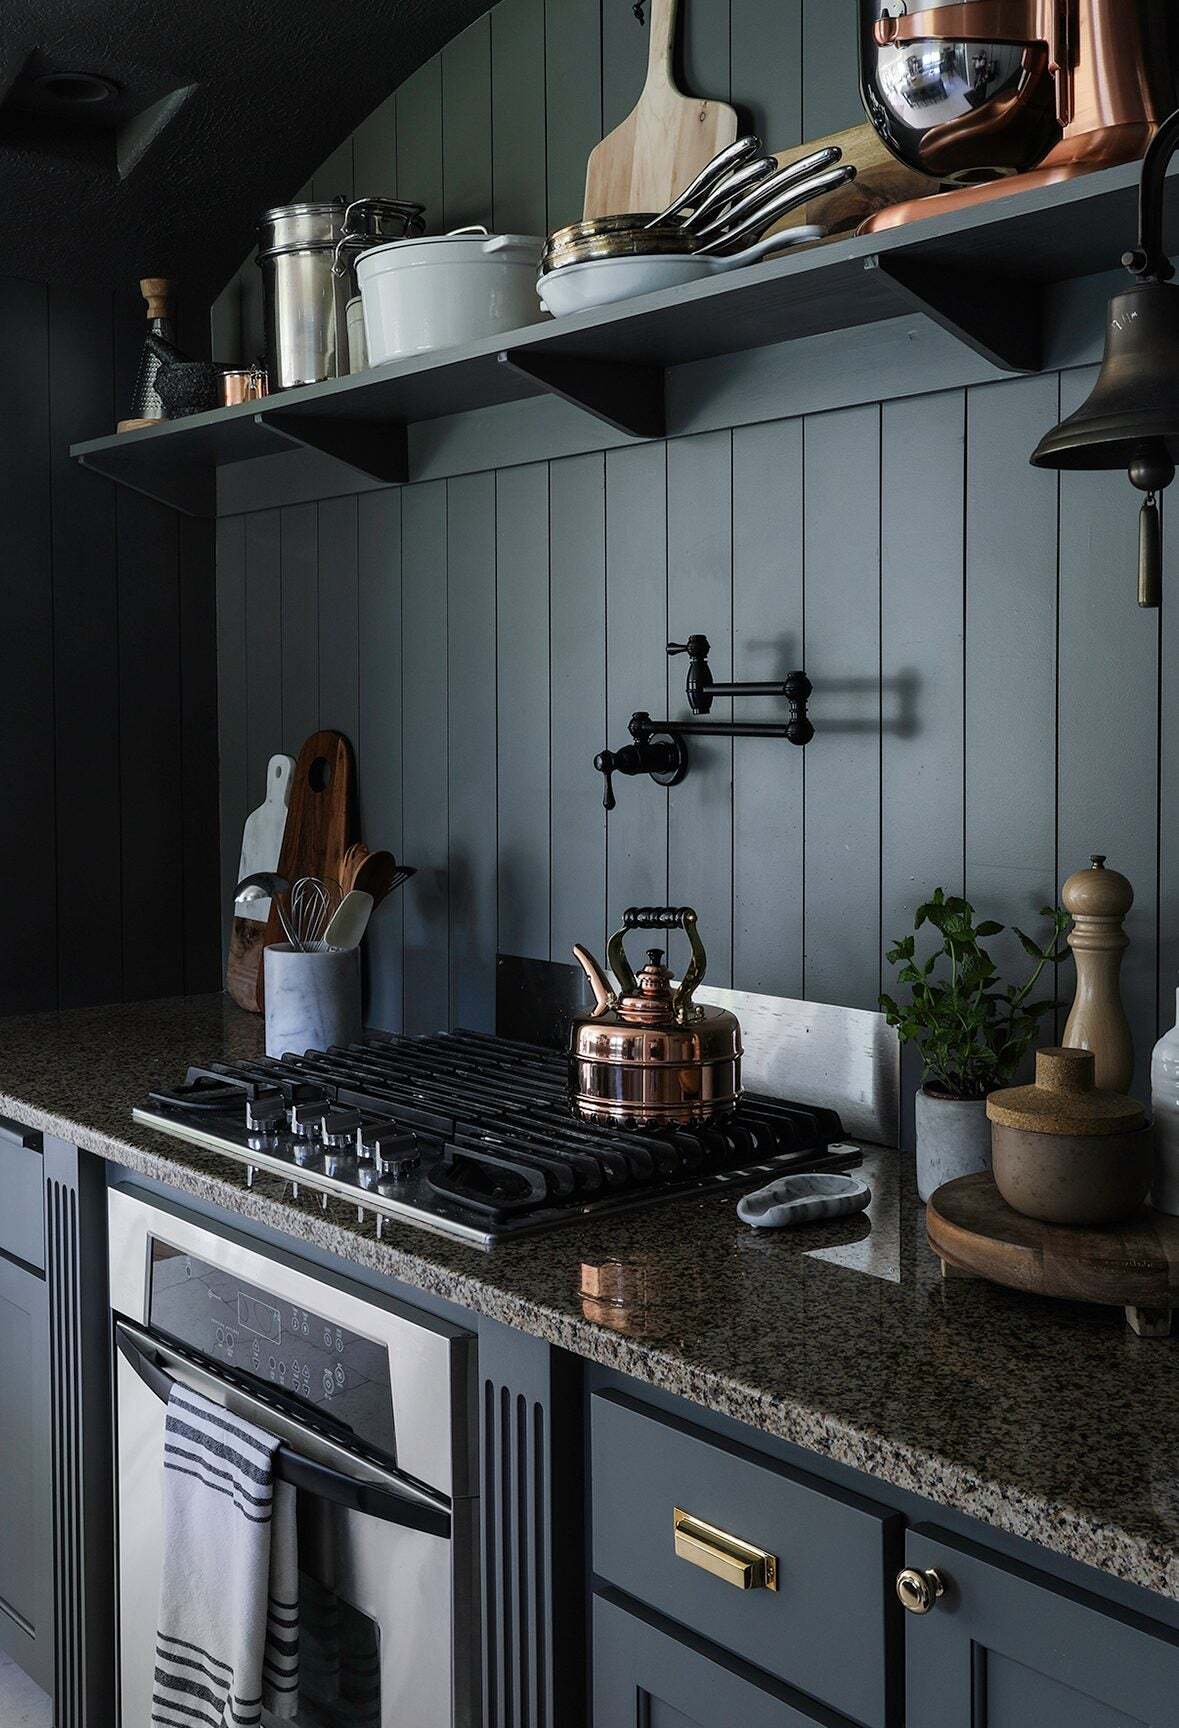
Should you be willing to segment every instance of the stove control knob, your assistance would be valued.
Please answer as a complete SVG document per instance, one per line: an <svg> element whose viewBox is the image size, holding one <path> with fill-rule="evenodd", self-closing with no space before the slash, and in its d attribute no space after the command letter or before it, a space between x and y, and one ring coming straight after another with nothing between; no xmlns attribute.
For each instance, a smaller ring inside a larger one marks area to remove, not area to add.
<svg viewBox="0 0 1179 1728"><path fill-rule="evenodd" d="M329 1112L330 1106L324 1099L319 1099L292 1104L289 1113L290 1132L298 1138L309 1138L316 1135L320 1122Z"/></svg>
<svg viewBox="0 0 1179 1728"><path fill-rule="evenodd" d="M276 1142L280 1128L284 1125L285 1111L282 1099L278 1095L248 1100L246 1104L246 1126L251 1146L256 1147Z"/></svg>
<svg viewBox="0 0 1179 1728"><path fill-rule="evenodd" d="M371 1143L373 1155L374 1172L378 1180L397 1183L407 1180L418 1168L421 1162L421 1153L417 1143L417 1136L412 1131L378 1135Z"/></svg>
<svg viewBox="0 0 1179 1728"><path fill-rule="evenodd" d="M322 1139L325 1147L336 1149L353 1148L359 1119L358 1113L353 1110L329 1110L322 1118L320 1126Z"/></svg>
<svg viewBox="0 0 1179 1728"><path fill-rule="evenodd" d="M329 1143L324 1152L323 1165L325 1175L340 1181L355 1181L357 1176L355 1156L349 1140L343 1149L339 1149L335 1143Z"/></svg>

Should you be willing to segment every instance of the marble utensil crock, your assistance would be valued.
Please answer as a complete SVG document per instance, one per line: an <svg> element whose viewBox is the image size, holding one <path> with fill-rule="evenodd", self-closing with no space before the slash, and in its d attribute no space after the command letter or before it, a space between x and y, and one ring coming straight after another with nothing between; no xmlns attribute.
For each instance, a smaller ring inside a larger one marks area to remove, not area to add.
<svg viewBox="0 0 1179 1728"><path fill-rule="evenodd" d="M1135 1213L1145 1202L1152 1178L1152 1139L1141 1104L1129 1096L1095 1087L1095 1055L1089 1050L1058 1048L1037 1051L1035 1084L996 1091L986 1100L992 1133L994 1180L1005 1202L1023 1215L1050 1224L1095 1226L1118 1223Z"/></svg>
<svg viewBox="0 0 1179 1728"><path fill-rule="evenodd" d="M990 1133L985 1100L965 1100L942 1096L922 1088L915 1097L917 1180L920 1199L926 1203L940 1185L960 1177L988 1170L991 1162Z"/></svg>
<svg viewBox="0 0 1179 1728"><path fill-rule="evenodd" d="M360 948L301 952L286 944L269 945L264 953L266 1053L273 1058L287 1053L302 1054L309 1049L326 1049L358 1039L362 1030Z"/></svg>

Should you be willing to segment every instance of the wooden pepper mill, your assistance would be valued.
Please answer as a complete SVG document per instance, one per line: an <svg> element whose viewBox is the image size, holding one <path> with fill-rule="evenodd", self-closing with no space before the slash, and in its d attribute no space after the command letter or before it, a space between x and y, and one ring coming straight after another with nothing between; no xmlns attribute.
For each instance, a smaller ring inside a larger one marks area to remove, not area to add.
<svg viewBox="0 0 1179 1728"><path fill-rule="evenodd" d="M1062 902L1075 921L1067 940L1075 956L1077 979L1075 999L1064 1030L1063 1045L1093 1052L1097 1087L1122 1094L1129 1088L1134 1066L1132 1036L1120 993L1120 976L1123 954L1130 942L1123 929L1123 920L1133 904L1133 888L1122 874L1105 868L1105 855L1093 855L1089 869L1078 871L1067 880L1062 891Z"/></svg>

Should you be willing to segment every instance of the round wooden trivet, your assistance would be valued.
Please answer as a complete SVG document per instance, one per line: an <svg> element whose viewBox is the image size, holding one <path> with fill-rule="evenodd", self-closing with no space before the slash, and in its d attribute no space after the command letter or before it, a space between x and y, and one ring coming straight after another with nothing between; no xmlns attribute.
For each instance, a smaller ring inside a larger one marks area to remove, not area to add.
<svg viewBox="0 0 1179 1728"><path fill-rule="evenodd" d="M1170 1335L1172 1307L1179 1306L1179 1219L1145 1208L1121 1226L1086 1228L1045 1224L1018 1214L1003 1201L989 1173L960 1177L937 1190L927 1206L926 1225L929 1244L941 1261L944 1276L975 1276L1035 1294L1123 1307L1130 1327L1141 1337L1164 1337Z"/></svg>

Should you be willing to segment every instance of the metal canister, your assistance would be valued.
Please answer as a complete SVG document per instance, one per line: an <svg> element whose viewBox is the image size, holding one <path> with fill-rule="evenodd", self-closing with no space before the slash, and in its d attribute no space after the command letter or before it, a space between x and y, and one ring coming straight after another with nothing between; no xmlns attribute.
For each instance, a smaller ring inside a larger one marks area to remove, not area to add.
<svg viewBox="0 0 1179 1728"><path fill-rule="evenodd" d="M355 259L370 246L422 233L423 205L373 197L346 203L342 197L329 202L304 202L267 210L259 223L257 261L262 270L269 386L272 391L349 374L346 305L357 292L354 273Z"/></svg>

